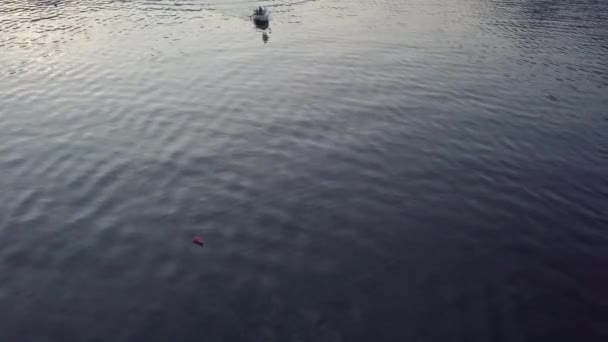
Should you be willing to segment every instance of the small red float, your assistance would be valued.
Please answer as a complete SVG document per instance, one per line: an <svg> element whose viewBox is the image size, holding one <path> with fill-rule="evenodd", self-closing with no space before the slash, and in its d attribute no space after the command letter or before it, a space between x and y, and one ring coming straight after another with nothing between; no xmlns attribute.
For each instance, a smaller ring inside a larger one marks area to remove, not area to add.
<svg viewBox="0 0 608 342"><path fill-rule="evenodd" d="M201 237L197 236L195 237L194 238L192 242L193 242L193 243L198 245L203 246L203 242Z"/></svg>

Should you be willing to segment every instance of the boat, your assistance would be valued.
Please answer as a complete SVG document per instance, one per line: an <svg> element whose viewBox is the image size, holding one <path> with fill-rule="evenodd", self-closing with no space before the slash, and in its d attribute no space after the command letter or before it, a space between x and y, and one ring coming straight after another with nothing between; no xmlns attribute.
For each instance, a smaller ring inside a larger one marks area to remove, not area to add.
<svg viewBox="0 0 608 342"><path fill-rule="evenodd" d="M254 10L254 12L252 16L251 16L255 23L266 23L270 21L270 12L271 11L266 8L261 6Z"/></svg>

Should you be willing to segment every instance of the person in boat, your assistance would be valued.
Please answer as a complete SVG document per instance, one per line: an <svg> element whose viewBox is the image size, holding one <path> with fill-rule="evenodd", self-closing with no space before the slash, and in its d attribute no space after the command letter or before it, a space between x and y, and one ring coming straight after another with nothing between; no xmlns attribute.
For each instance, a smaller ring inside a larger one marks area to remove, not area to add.
<svg viewBox="0 0 608 342"><path fill-rule="evenodd" d="M258 9L258 13L259 15L263 15L263 8L260 6Z"/></svg>

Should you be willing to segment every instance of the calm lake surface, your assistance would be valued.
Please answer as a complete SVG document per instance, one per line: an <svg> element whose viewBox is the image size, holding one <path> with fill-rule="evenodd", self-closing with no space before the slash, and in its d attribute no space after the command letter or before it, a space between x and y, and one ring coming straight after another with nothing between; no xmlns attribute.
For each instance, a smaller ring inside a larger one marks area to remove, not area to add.
<svg viewBox="0 0 608 342"><path fill-rule="evenodd" d="M0 11L0 341L283 341L463 341L533 341L608 342L608 2L591 0L279 0L267 2L216 0L3 0ZM247 17L258 3L270 7L274 15L268 30L257 29ZM191 243L197 234L206 242L203 248Z"/></svg>

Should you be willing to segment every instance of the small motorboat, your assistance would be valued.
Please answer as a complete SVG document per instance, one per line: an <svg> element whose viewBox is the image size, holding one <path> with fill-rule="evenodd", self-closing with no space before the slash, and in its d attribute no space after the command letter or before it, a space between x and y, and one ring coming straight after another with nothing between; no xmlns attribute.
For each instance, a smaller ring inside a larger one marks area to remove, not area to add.
<svg viewBox="0 0 608 342"><path fill-rule="evenodd" d="M254 21L258 23L266 23L270 21L270 12L271 11L266 8L261 6L254 10L254 12L252 16L251 16Z"/></svg>

